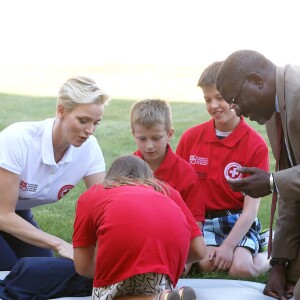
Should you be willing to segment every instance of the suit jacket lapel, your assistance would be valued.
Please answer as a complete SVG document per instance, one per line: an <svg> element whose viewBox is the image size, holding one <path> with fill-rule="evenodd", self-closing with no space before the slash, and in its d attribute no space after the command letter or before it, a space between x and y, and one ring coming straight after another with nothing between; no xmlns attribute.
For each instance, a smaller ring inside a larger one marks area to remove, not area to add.
<svg viewBox="0 0 300 300"><path fill-rule="evenodd" d="M284 136L287 137L287 120L285 104L285 80L284 80L286 68L281 67L277 67L276 70L276 89L278 102L280 114L281 119L283 128Z"/></svg>
<svg viewBox="0 0 300 300"><path fill-rule="evenodd" d="M287 71L289 66L287 65L285 68L281 67L277 67L276 70L276 86L277 96L280 113L281 121L283 129L283 133L285 142L286 152L287 150L286 154L287 156L289 152L289 158L285 159L285 163L283 163L285 167L289 167L289 163L294 166L295 161L292 149L290 144L287 120L286 101L285 87L286 83L285 74Z"/></svg>

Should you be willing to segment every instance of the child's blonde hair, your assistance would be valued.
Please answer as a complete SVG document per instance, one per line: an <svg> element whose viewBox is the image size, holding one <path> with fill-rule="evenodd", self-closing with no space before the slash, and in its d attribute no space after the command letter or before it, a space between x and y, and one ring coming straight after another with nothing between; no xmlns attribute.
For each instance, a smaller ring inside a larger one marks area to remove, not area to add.
<svg viewBox="0 0 300 300"><path fill-rule="evenodd" d="M131 127L132 131L134 131L134 125L141 125L150 128L158 124L163 125L166 131L170 130L172 126L172 120L171 107L166 101L158 99L147 99L136 102L132 107L130 115Z"/></svg>
<svg viewBox="0 0 300 300"><path fill-rule="evenodd" d="M216 85L216 81L218 72L221 67L223 62L221 61L215 61L204 69L204 70L200 76L197 86L201 87L202 89L204 88L208 88Z"/></svg>

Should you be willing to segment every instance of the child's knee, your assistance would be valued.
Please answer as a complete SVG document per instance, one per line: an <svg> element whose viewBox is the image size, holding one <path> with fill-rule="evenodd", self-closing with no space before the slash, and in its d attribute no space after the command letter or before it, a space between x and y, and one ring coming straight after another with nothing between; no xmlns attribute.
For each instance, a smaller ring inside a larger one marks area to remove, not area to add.
<svg viewBox="0 0 300 300"><path fill-rule="evenodd" d="M206 259L203 259L198 262L198 266L201 271L204 272L211 272L212 270L212 262L208 259L204 258Z"/></svg>
<svg viewBox="0 0 300 300"><path fill-rule="evenodd" d="M240 278L248 278L255 277L257 273L253 265L253 267L240 263L242 264L232 264L232 265L228 272L231 277Z"/></svg>

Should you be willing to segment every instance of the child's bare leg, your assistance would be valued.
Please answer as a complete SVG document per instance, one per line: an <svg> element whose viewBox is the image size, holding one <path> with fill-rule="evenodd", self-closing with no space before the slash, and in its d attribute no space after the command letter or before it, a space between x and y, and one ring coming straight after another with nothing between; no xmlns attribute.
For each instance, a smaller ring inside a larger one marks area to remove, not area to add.
<svg viewBox="0 0 300 300"><path fill-rule="evenodd" d="M256 254L257 255L253 258L253 262L257 270L258 275L259 275L266 272L270 269L270 266L268 257L268 253L266 250L265 252L261 252Z"/></svg>
<svg viewBox="0 0 300 300"><path fill-rule="evenodd" d="M267 257L267 252L258 253L254 258L252 254L247 248L241 247L237 247L234 252L234 256L232 265L229 271L230 275L237 278L242 277L246 278L255 277L265 272L269 269L269 263Z"/></svg>

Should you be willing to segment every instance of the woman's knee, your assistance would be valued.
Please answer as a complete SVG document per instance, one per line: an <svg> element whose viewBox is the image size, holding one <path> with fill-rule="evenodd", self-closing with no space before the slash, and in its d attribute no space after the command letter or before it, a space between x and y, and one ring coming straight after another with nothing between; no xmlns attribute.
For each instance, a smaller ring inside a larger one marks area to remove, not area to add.
<svg viewBox="0 0 300 300"><path fill-rule="evenodd" d="M0 260L0 271L10 271L13 267L17 261L18 259L17 257L5 239L1 234L0 236L0 253L1 251Z"/></svg>

